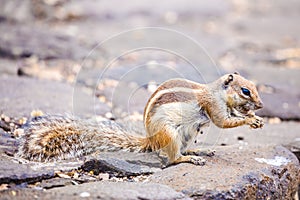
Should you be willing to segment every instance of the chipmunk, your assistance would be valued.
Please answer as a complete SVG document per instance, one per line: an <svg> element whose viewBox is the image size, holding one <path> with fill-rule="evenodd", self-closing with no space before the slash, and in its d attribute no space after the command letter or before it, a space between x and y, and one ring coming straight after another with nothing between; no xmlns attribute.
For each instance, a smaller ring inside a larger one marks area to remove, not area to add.
<svg viewBox="0 0 300 200"><path fill-rule="evenodd" d="M160 150L167 155L169 164L176 164L184 162L192 163L198 165L202 165L206 162L200 155L203 153L199 150L187 150L189 145L202 130L206 126L212 121L217 126L221 128L230 128L244 125L248 125L252 128L261 128L264 124L262 118L254 114L254 110L262 108L263 104L259 96L256 88L254 84L237 73L225 75L213 82L208 84L202 84L184 79L172 79L162 83L152 95L145 106L144 113L144 125L147 133L146 137L137 136L129 133L116 122L109 120L97 123L93 123L71 117L55 116L47 116L38 118L30 122L25 128L25 133L22 137L21 143L17 155L29 160L44 161L62 159L66 159L83 156L96 151L115 151L122 150L143 152Z"/></svg>

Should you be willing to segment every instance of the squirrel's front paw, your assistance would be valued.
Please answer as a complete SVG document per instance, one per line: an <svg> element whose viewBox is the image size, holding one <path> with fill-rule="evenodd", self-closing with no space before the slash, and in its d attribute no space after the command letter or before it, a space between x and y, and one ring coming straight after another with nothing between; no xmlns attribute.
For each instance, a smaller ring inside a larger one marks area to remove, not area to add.
<svg viewBox="0 0 300 200"><path fill-rule="evenodd" d="M258 116L253 116L247 119L247 124L251 126L250 127L255 129L260 128L262 128L264 124L263 118L262 118Z"/></svg>

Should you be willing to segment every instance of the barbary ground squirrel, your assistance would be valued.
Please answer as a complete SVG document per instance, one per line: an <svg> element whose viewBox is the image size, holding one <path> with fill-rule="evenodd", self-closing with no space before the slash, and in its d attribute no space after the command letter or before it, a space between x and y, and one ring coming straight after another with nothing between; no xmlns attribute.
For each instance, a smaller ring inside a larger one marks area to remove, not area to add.
<svg viewBox="0 0 300 200"><path fill-rule="evenodd" d="M200 165L204 164L205 160L200 156L202 152L199 150L186 150L189 145L195 138L200 131L212 121L215 125L221 128L230 128L248 124L252 128L261 128L263 125L263 119L255 115L253 111L262 108L263 105L256 88L252 82L244 78L237 73L225 75L213 82L208 84L202 84L184 79L172 79L162 83L152 95L144 109L144 123L147 134L147 137L136 136L131 134L115 122L109 120L93 124L89 122L71 117L55 116L48 116L37 118L25 126L25 134L21 137L21 142L17 156L30 160L41 161L45 161L78 157L97 151L115 151L122 150L143 152L160 150L167 155L170 164L175 164L183 162L188 162Z"/></svg>

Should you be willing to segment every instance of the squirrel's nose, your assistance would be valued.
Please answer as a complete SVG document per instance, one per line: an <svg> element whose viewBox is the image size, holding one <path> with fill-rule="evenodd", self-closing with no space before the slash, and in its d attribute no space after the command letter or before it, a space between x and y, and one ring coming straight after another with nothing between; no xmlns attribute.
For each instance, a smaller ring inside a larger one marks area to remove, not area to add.
<svg viewBox="0 0 300 200"><path fill-rule="evenodd" d="M259 101L255 106L256 109L260 109L263 108L263 102L261 101Z"/></svg>

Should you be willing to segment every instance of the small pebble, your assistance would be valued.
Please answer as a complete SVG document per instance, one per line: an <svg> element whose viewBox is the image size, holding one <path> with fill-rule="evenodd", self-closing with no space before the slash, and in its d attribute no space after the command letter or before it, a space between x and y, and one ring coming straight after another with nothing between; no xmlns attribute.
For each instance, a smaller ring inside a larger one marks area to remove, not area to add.
<svg viewBox="0 0 300 200"><path fill-rule="evenodd" d="M80 192L80 197L86 198L84 197L90 197L90 193L86 192L82 192L81 194Z"/></svg>
<svg viewBox="0 0 300 200"><path fill-rule="evenodd" d="M106 101L106 97L104 96L99 96L98 98L100 102L105 103Z"/></svg>
<svg viewBox="0 0 300 200"><path fill-rule="evenodd" d="M113 116L113 114L111 112L107 112L106 114L105 112L105 116L107 119L111 119Z"/></svg>
<svg viewBox="0 0 300 200"><path fill-rule="evenodd" d="M289 104L285 102L282 104L282 106L284 109L288 109L289 108Z"/></svg>
<svg viewBox="0 0 300 200"><path fill-rule="evenodd" d="M19 129L15 129L13 133L14 136L17 137L18 137L24 134L24 129L18 128Z"/></svg>
<svg viewBox="0 0 300 200"><path fill-rule="evenodd" d="M269 124L277 124L281 123L281 119L277 117L272 117L274 118L271 118L268 120Z"/></svg>
<svg viewBox="0 0 300 200"><path fill-rule="evenodd" d="M164 15L164 17L165 21L169 24L175 24L177 22L178 18L178 14L176 12L172 11L167 11Z"/></svg>
<svg viewBox="0 0 300 200"><path fill-rule="evenodd" d="M26 124L27 120L27 118L25 117L21 117L23 118L19 119L18 123L22 125Z"/></svg>
<svg viewBox="0 0 300 200"><path fill-rule="evenodd" d="M151 93L155 92L155 91L157 88L158 87L156 82L155 81L151 81L148 83L147 90Z"/></svg>
<svg viewBox="0 0 300 200"><path fill-rule="evenodd" d="M10 123L10 118L8 116L4 116L4 121L8 123L9 121Z"/></svg>
<svg viewBox="0 0 300 200"><path fill-rule="evenodd" d="M12 190L14 191L11 191L11 194L14 196L16 196L16 191Z"/></svg>
<svg viewBox="0 0 300 200"><path fill-rule="evenodd" d="M244 140L244 137L240 136L239 137L238 135L237 140L241 141L239 140Z"/></svg>
<svg viewBox="0 0 300 200"><path fill-rule="evenodd" d="M44 115L44 113L40 110L33 110L30 115L32 116L30 117L39 117Z"/></svg>
<svg viewBox="0 0 300 200"><path fill-rule="evenodd" d="M101 173L98 175L101 180L109 180L109 174L107 173Z"/></svg>

